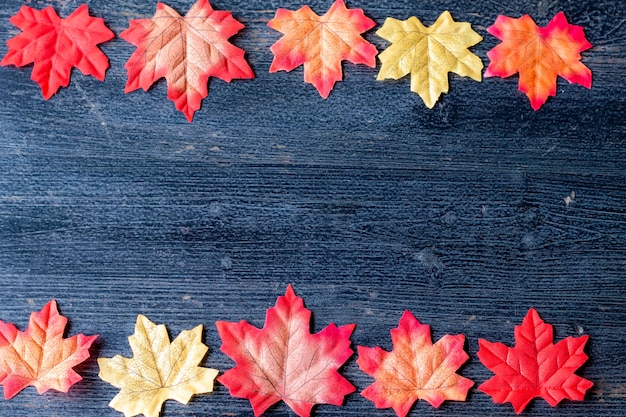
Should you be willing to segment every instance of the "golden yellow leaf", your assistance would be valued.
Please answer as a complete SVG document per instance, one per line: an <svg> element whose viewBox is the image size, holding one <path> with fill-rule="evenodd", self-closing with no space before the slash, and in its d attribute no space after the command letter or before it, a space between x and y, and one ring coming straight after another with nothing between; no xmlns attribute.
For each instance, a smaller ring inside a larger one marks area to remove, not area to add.
<svg viewBox="0 0 626 417"><path fill-rule="evenodd" d="M388 48L379 55L382 65L377 79L399 79L411 73L411 91L419 94L428 108L433 108L441 93L448 93L448 73L453 72L461 76L467 76L480 82L483 65L481 59L466 49L480 42L483 38L471 29L471 25L466 22L455 22L448 11L444 11L433 25L427 28L415 17L402 21L388 17L382 27L377 31L377 35L392 43Z"/></svg>
<svg viewBox="0 0 626 417"><path fill-rule="evenodd" d="M129 344L134 355L132 359L118 355L110 359L99 357L100 378L120 389L109 405L127 417L143 414L147 417L158 417L163 403L170 398L186 405L193 394L213 392L213 381L218 374L217 370L197 366L208 351L208 347L201 342L202 326L200 325L191 330L182 331L171 344L165 325L156 325L143 315L139 315L135 327L135 333L129 337Z"/></svg>

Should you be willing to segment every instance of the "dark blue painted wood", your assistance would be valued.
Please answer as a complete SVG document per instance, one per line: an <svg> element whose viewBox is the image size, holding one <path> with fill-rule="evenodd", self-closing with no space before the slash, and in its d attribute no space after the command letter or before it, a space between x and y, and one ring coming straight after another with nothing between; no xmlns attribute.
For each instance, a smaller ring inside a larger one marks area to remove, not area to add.
<svg viewBox="0 0 626 417"><path fill-rule="evenodd" d="M261 327L265 311L291 282L313 312L315 331L330 323L357 323L354 344L390 346L389 332L407 307L432 328L435 339L447 333L465 333L471 360L461 371L479 384L492 375L476 360L477 338L513 343L513 328L533 306L554 326L557 339L588 333L590 360L579 373L595 382L584 403L565 402L555 410L539 399L524 414L539 416L622 416L626 405L624 352L626 316L626 136L624 88L626 81L626 4L620 1L516 1L506 2L430 1L351 2L381 24L386 16L405 18L415 14L430 25L445 8L458 20L470 21L486 40L472 49L488 64L486 52L498 42L485 31L501 12L515 17L528 12L543 26L561 9L574 24L582 25L594 47L583 56L595 75L591 91L559 79L557 96L536 113L517 89L517 79L487 79L481 84L452 75L451 92L429 111L409 88L409 80L377 82L375 69L345 64L345 78L325 101L302 79L302 72L269 74L270 46L280 35L265 26L277 7L298 8L300 1L216 1L218 9L229 9L248 26L233 42L245 49L258 78L229 84L212 79L208 97L190 125L167 98L164 81L147 93L122 94L126 78L123 65L134 49L119 38L102 46L112 62L104 83L74 72L70 86L46 102L30 78L31 69L0 68L0 285L0 318L25 327L29 313L55 297L70 320L69 333L101 334L93 356L130 355L127 339L138 313L168 326L173 336L200 323L205 325L205 341L212 349L204 364L226 371L233 363L221 352L214 321L246 319ZM67 394L49 393L40 397L31 387L0 407L0 415L59 416L117 416L107 404L117 390L100 380L94 358L78 369L86 378ZM213 395L196 397L187 407L169 401L162 415L253 415L247 401L231 398L221 385ZM512 407L497 405L474 388L467 403L444 403L438 411L420 402L411 414L429 416L511 416ZM156 2L141 0L123 2L89 1L90 10L119 35L130 19L152 16ZM345 407L317 406L316 415L392 416L356 394L348 396ZM5 0L0 10L0 39L5 40L19 33L7 20L23 2ZM344 373L360 390L372 381L358 370L353 356ZM70 0L51 3L65 17L81 2ZM267 412L272 416L292 415L282 404ZM331 2L311 1L314 10L323 13ZM381 49L387 45L372 32L365 36ZM182 14L192 2L169 1ZM29 5L41 8L49 3L33 0Z"/></svg>

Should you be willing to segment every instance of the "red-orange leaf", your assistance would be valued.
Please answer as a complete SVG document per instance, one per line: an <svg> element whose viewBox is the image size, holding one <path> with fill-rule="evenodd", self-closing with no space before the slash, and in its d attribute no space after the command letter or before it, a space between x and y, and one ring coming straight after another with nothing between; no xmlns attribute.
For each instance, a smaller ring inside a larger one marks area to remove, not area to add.
<svg viewBox="0 0 626 417"><path fill-rule="evenodd" d="M72 368L89 358L89 348L98 335L88 336L80 334L64 339L63 335L67 321L57 310L56 302L52 300L39 312L31 314L27 330L23 332L19 331L13 324L0 321L0 383L4 388L4 395L7 400L11 398L28 386L35 386L40 395L50 389L65 392L74 384L82 379Z"/></svg>
<svg viewBox="0 0 626 417"><path fill-rule="evenodd" d="M478 356L482 363L496 375L481 385L478 389L491 396L496 403L510 402L519 415L533 398L542 397L552 406L556 406L563 399L583 401L585 393L594 383L573 373L589 358L584 352L584 346L588 339L588 335L576 338L569 337L553 345L553 330L551 325L544 322L535 310L531 308L520 326L515 326L515 348L510 348L501 343L492 343L480 338Z"/></svg>
<svg viewBox="0 0 626 417"><path fill-rule="evenodd" d="M465 339L463 335L445 335L433 345L430 333L430 326L422 324L407 309L400 320L398 328L391 329L393 351L388 352L379 347L370 348L358 346L358 358L357 363L363 371L377 380L363 391L362 395L374 402L376 408L393 408L399 417L405 417L416 400L424 399L436 408L446 400L464 401L473 381L456 374L457 369L470 358L463 348Z"/></svg>
<svg viewBox="0 0 626 417"><path fill-rule="evenodd" d="M236 367L225 372L218 381L229 388L231 395L250 400L255 416L259 416L272 405L282 400L301 417L308 417L314 404L328 404L341 405L345 396L355 390L354 386L338 373L338 369L353 354L349 338L355 326L351 324L339 327L331 324L317 334L309 333L311 312L304 307L302 299L296 296L290 285L285 295L278 298L276 306L267 310L265 326L261 330L244 321L237 323L218 321L216 325L223 343L220 349L237 363Z"/></svg>
<svg viewBox="0 0 626 417"><path fill-rule="evenodd" d="M270 48L275 56L270 68L270 73L281 70L290 71L304 63L304 81L314 85L323 98L327 98L335 83L342 80L341 60L347 60L355 64L364 64L375 68L376 47L364 39L359 35L374 27L376 23L365 16L362 9L348 9L342 0L336 0L326 14L321 17L314 13L309 6L304 6L296 11L278 9L274 18L268 22L269 26L285 35Z"/></svg>
<svg viewBox="0 0 626 417"><path fill-rule="evenodd" d="M485 73L485 77L497 76L505 78L519 72L519 90L527 94L534 110L538 110L550 96L556 96L556 83L559 75L571 83L579 84L591 89L592 77L591 71L582 62L580 53L592 47L585 37L582 27L569 24L564 14L560 11L546 27L538 27L530 16L525 15L517 19L499 15L494 25L488 28L488 32L504 42L487 52L491 62Z"/></svg>
<svg viewBox="0 0 626 417"><path fill-rule="evenodd" d="M103 19L89 16L88 6L83 4L65 19L61 19L51 6L40 11L26 6L22 6L18 13L10 18L10 22L24 32L6 42L10 49L0 63L2 66L13 65L19 67L34 63L31 79L38 83L46 100L56 93L60 87L66 87L69 83L72 68L76 66L84 75L92 75L102 81L109 66L108 59L96 45L113 39L114 35L104 24Z"/></svg>
<svg viewBox="0 0 626 417"><path fill-rule="evenodd" d="M214 10L207 0L198 0L184 17L168 6L162 3L158 3L155 15L150 19L131 20L129 28L120 34L122 38L136 46L136 50L125 65L128 73L128 81L125 89L126 93L142 88L146 92L154 82L160 78L165 77L168 84L168 98L174 102L177 109L184 113L188 121L192 120L194 113L200 108L202 100L208 95L208 79L212 76L229 82L233 79L247 79L255 77L245 58L243 50L229 43L228 39L243 29L244 25L233 18L230 12Z"/></svg>

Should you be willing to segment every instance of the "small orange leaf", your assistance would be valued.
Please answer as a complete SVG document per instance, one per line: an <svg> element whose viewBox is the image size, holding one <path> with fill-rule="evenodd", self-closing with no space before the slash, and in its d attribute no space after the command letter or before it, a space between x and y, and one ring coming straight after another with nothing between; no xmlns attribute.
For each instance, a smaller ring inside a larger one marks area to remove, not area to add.
<svg viewBox="0 0 626 417"><path fill-rule="evenodd" d="M269 72L290 71L303 64L305 82L313 84L323 98L327 98L335 83L342 80L341 60L347 60L355 64L364 64L375 68L377 50L375 46L363 39L360 34L374 27L376 22L366 17L362 9L347 9L343 0L336 0L326 14L320 17L307 5L296 11L278 9L274 18L268 22L268 26L286 35L270 47L275 56Z"/></svg>
<svg viewBox="0 0 626 417"><path fill-rule="evenodd" d="M370 348L359 346L357 363L363 371L377 380L363 391L362 395L374 402L376 408L393 408L399 417L405 417L416 400L424 399L437 408L446 400L464 401L469 389L474 382L455 373L458 368L470 358L464 349L464 335L446 335L433 345L430 333L430 326L421 324L407 309L400 320L398 328L391 330L392 342L394 347L393 351L388 352L379 347Z"/></svg>
<svg viewBox="0 0 626 417"><path fill-rule="evenodd" d="M354 324L338 327L332 323L315 335L310 333L311 311L304 307L302 298L296 296L290 284L285 295L278 298L276 306L267 310L265 326L261 330L244 321L237 323L218 321L216 326L222 341L221 350L236 362L236 367L225 372L217 381L228 387L232 396L250 399L255 416L260 416L269 407L282 400L301 417L309 417L314 404L326 404L341 405L345 396L355 390L354 386L337 371L353 353L350 347L350 336L354 328Z"/></svg>
<svg viewBox="0 0 626 417"><path fill-rule="evenodd" d="M590 69L580 62L581 58L580 53L592 47L585 37L582 27L569 24L564 14L560 11L546 27L538 27L528 14L517 19L499 15L494 25L488 28L488 32L503 42L487 53L491 61L485 73L485 77L497 76L505 78L519 72L519 90L527 94L534 110L538 110L545 102L549 96L555 96L557 77L561 76L571 83L579 84L587 88L591 88L592 76Z"/></svg>
<svg viewBox="0 0 626 417"><path fill-rule="evenodd" d="M19 331L13 324L0 321L0 383L4 388L5 399L11 398L28 386L35 386L40 395L50 389L67 392L71 386L82 379L72 368L86 360L90 355L88 349L98 335L88 336L80 334L64 339L63 334L68 320L58 313L56 302L52 300L39 312L31 314L27 330L23 332Z"/></svg>
<svg viewBox="0 0 626 417"><path fill-rule="evenodd" d="M160 78L165 77L168 84L168 98L174 102L177 109L184 113L188 121L192 120L195 112L200 108L202 100L208 95L207 85L209 77L217 77L227 82L235 78L244 79L254 78L254 74L244 57L244 51L228 42L228 38L235 34L245 26L233 18L230 12L214 10L207 0L198 0L183 18L169 6L158 2L156 14L150 19L132 20L128 29L121 33L120 37L136 46L136 50L125 65L128 73L128 81L125 89L126 93L142 88L146 92L154 82Z"/></svg>

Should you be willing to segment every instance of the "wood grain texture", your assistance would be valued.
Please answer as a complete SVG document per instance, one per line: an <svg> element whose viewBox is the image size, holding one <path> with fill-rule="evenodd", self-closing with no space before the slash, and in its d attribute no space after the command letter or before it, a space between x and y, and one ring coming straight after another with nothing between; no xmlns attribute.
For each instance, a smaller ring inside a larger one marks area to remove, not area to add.
<svg viewBox="0 0 626 417"><path fill-rule="evenodd" d="M229 84L211 79L208 97L190 125L167 98L165 81L146 92L123 93L126 77L123 65L134 49L119 38L102 46L112 63L104 83L74 72L70 86L46 102L30 78L30 69L0 68L0 280L0 319L26 326L28 315L54 297L70 322L69 333L101 334L91 360L78 369L86 378L67 394L49 393L41 397L31 388L0 404L1 416L119 416L107 405L117 390L97 378L96 356L131 355L127 341L138 313L167 326L173 336L202 322L210 352L204 364L224 371L234 365L222 352L214 321L245 319L261 327L265 313L290 282L314 314L314 328L356 322L353 344L391 348L389 332L406 308L432 327L434 339L449 333L465 333L471 360L460 372L480 384L492 375L477 360L478 338L513 344L513 328L532 306L555 327L556 339L588 333L590 360L579 373L595 383L583 403L566 402L554 409L537 399L524 414L531 416L623 416L626 405L626 147L626 99L626 3L621 1L348 1L350 7L360 7L380 25L389 16L404 19L414 14L429 25L447 8L456 20L469 22L486 39L472 50L487 64L486 52L498 43L486 30L500 13L516 17L528 12L543 26L561 9L572 23L582 25L594 48L582 55L595 75L591 91L559 79L557 96L536 113L517 89L517 79L485 79L481 84L451 75L451 91L430 111L409 88L409 80L376 82L377 69L346 64L344 78L325 101L303 79L302 70L270 74L271 46L281 35L265 26L278 7L297 9L303 3L292 1L214 1L217 9L229 9L248 27L232 41L246 50L257 79ZM248 401L231 398L220 384L213 395L195 397L188 407L168 401L162 416L252 416ZM497 405L474 387L467 403L444 403L437 411L421 401L411 416L513 416L512 407ZM92 0L88 7L119 35L131 19L152 16L157 2L144 0L120 2ZM393 415L392 410L376 410L370 402L353 393L343 407L319 406L315 414L340 416ZM0 10L0 55L6 54L5 41L19 32L8 21L23 2L5 0ZM343 371L361 391L373 380L359 371L353 356ZM50 3L65 17L82 2L69 0ZM267 416L293 415L285 405L268 410ZM183 14L192 1L166 1ZM313 10L323 14L330 1L310 1ZM381 50L387 45L371 31L365 36ZM43 8L48 2L32 0L31 7Z"/></svg>

